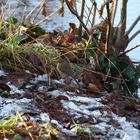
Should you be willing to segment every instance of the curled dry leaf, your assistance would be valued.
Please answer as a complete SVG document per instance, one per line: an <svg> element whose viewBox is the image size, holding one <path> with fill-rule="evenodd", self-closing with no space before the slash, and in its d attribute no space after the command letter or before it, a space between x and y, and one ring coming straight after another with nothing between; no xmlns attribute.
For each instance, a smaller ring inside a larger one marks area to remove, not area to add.
<svg viewBox="0 0 140 140"><path fill-rule="evenodd" d="M74 33L76 29L76 25L73 23L69 23L70 29L70 33Z"/></svg>

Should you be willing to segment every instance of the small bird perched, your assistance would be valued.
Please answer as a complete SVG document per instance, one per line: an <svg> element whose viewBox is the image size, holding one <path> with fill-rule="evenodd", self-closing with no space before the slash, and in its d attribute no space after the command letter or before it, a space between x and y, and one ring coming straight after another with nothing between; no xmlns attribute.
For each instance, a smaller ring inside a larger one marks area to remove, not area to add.
<svg viewBox="0 0 140 140"><path fill-rule="evenodd" d="M77 81L75 77L76 75L74 71L74 67L73 69L71 62L70 64L65 58L60 57L60 58L57 64L57 70L61 77L64 78L72 77L79 87L80 87L80 85L78 81Z"/></svg>

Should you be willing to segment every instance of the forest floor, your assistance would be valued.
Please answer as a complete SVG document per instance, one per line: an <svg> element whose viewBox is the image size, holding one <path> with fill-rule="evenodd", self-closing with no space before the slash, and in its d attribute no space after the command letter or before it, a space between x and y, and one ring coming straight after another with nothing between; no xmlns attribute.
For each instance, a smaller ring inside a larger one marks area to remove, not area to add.
<svg viewBox="0 0 140 140"><path fill-rule="evenodd" d="M40 75L38 74L28 72L30 71L14 72L7 72L1 69L0 74L0 87L1 91L0 102L0 129L0 138L14 139L18 138L26 140L31 139L37 139L41 140L50 139L71 139L78 140L82 139L105 140L136 140L140 139L140 101L138 101L124 97L115 91L111 93L103 92L91 92L87 90L79 90L75 82L71 80L71 83L66 85L63 79L52 79L50 80L47 74Z"/></svg>

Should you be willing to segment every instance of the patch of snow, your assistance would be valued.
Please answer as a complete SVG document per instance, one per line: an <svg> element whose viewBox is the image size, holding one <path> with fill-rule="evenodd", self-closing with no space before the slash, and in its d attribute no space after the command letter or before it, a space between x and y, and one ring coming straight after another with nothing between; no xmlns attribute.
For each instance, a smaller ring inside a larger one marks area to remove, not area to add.
<svg viewBox="0 0 140 140"><path fill-rule="evenodd" d="M18 99L13 98L15 99L8 98L6 99L4 99L6 104L12 103L16 101Z"/></svg>
<svg viewBox="0 0 140 140"><path fill-rule="evenodd" d="M51 123L56 125L60 128L62 129L63 127L57 120L53 120L52 118Z"/></svg>
<svg viewBox="0 0 140 140"><path fill-rule="evenodd" d="M4 101L4 97L3 99L0 95L0 106Z"/></svg>
<svg viewBox="0 0 140 140"><path fill-rule="evenodd" d="M136 140L140 139L140 131L137 129L133 127L133 123L126 121L126 118L124 117L119 117L115 114L113 112L113 117L119 122L121 126L124 131L128 136L126 137L130 137L131 140Z"/></svg>
<svg viewBox="0 0 140 140"><path fill-rule="evenodd" d="M117 120L120 124L122 126L114 127L107 123L110 121L110 117L109 117L107 112L105 111L101 112L100 110L94 110L92 111L88 110L88 108L93 107L97 105L99 106L103 106L102 104L95 99L93 98L84 97L72 96L69 101L61 101L62 104L65 109L69 110L69 113L75 115L76 118L78 118L77 116L82 113L83 117L85 114L85 116L89 115L99 119L101 118L99 117L105 117L105 120L102 118L101 123L95 124L92 126L97 128L102 131L101 132L105 133L108 137L112 137L112 140L135 140L140 139L140 133L138 129L134 128L132 123L126 121L126 118L122 117L119 117L113 113L110 114L113 119ZM72 101L78 102L77 104ZM80 105L79 102L82 102L81 103ZM85 103L87 104L82 104L83 103Z"/></svg>
<svg viewBox="0 0 140 140"><path fill-rule="evenodd" d="M94 111L92 111L88 114L90 115L90 114L97 118L101 116L103 114L98 110Z"/></svg>
<svg viewBox="0 0 140 140"><path fill-rule="evenodd" d="M76 132L74 132L65 128L61 129L62 133L63 133L67 135L72 137L77 136Z"/></svg>
<svg viewBox="0 0 140 140"><path fill-rule="evenodd" d="M102 121L106 122L106 123L110 122L111 118L105 117L100 117L99 120ZM96 121L95 119L94 122Z"/></svg>
<svg viewBox="0 0 140 140"><path fill-rule="evenodd" d="M32 73L28 70L25 70L25 72L30 74Z"/></svg>
<svg viewBox="0 0 140 140"><path fill-rule="evenodd" d="M76 112L81 112L82 114L89 115L94 115L92 116L97 117L101 116L101 114L99 110L95 111L90 111L85 108L88 106L84 105L80 105L82 106L77 105L74 103L70 101L61 101L64 107L64 108L73 110L73 112L78 111Z"/></svg>
<svg viewBox="0 0 140 140"><path fill-rule="evenodd" d="M102 106L101 105L101 103L97 101L99 101L100 100L96 98L95 100L95 98L83 97L77 96L73 96L73 98L72 96L70 100L73 100L78 102L91 104L96 105Z"/></svg>
<svg viewBox="0 0 140 140"><path fill-rule="evenodd" d="M36 77L35 78L36 81L48 81L48 75L46 74L42 74L44 75L39 75Z"/></svg>
<svg viewBox="0 0 140 140"><path fill-rule="evenodd" d="M112 140L122 140L124 138L125 134L125 132L124 131L120 129L116 129L112 127L111 128L109 131L108 136L112 136ZM127 140L126 138L125 140Z"/></svg>
<svg viewBox="0 0 140 140"><path fill-rule="evenodd" d="M23 89L19 90L15 85L11 84L11 82L7 82L7 84L11 89L10 94L15 94L16 93L23 94L24 93Z"/></svg>
<svg viewBox="0 0 140 140"><path fill-rule="evenodd" d="M54 90L48 93L52 95L52 96L56 97L60 95L62 95L68 97L69 100L71 97L72 96L74 96L75 92L63 91L58 90ZM70 95L70 96L69 97L69 95Z"/></svg>
<svg viewBox="0 0 140 140"><path fill-rule="evenodd" d="M46 88L46 86L40 86L38 89L38 91L44 91Z"/></svg>
<svg viewBox="0 0 140 140"><path fill-rule="evenodd" d="M100 122L102 123L95 124L94 127L98 128L103 132L107 131L107 128L112 126L107 125L107 123L105 122Z"/></svg>
<svg viewBox="0 0 140 140"><path fill-rule="evenodd" d="M6 76L6 73L2 70L0 70L0 78L2 76Z"/></svg>
<svg viewBox="0 0 140 140"><path fill-rule="evenodd" d="M139 88L137 94L138 98L140 98L140 90Z"/></svg>
<svg viewBox="0 0 140 140"><path fill-rule="evenodd" d="M31 99L23 98L19 100L14 101L17 103L30 103L32 100Z"/></svg>
<svg viewBox="0 0 140 140"><path fill-rule="evenodd" d="M50 118L48 113L42 113L41 112L40 117L43 122L50 122Z"/></svg>
<svg viewBox="0 0 140 140"><path fill-rule="evenodd" d="M75 95L75 92L66 91L65 94L72 95L72 96ZM69 98L71 98L70 96Z"/></svg>
<svg viewBox="0 0 140 140"><path fill-rule="evenodd" d="M130 136L126 133L125 134L122 140L132 140Z"/></svg>
<svg viewBox="0 0 140 140"><path fill-rule="evenodd" d="M19 100L15 99L3 99L6 101L2 103L0 103L0 108L1 112L0 110L0 116L4 117L5 116L15 116L16 112L21 112L26 109L26 105L29 106L29 103L32 101L29 99L24 98Z"/></svg>
<svg viewBox="0 0 140 140"><path fill-rule="evenodd" d="M64 79L61 79L57 80L53 80L54 82L60 84L64 84Z"/></svg>
<svg viewBox="0 0 140 140"><path fill-rule="evenodd" d="M80 110L79 106L78 106L74 103L70 101L63 101L62 99L61 103L63 104L64 108L69 109L76 110L74 111L82 112L82 110Z"/></svg>
<svg viewBox="0 0 140 140"><path fill-rule="evenodd" d="M26 85L25 88L30 88L34 85Z"/></svg>
<svg viewBox="0 0 140 140"><path fill-rule="evenodd" d="M22 111L22 108L15 103L9 103L11 104L4 105L1 109L0 116L4 117L5 116L10 116L8 115L12 116L16 116L13 114L16 114L17 110L18 112Z"/></svg>
<svg viewBox="0 0 140 140"><path fill-rule="evenodd" d="M69 136L77 136L76 132L74 132L71 130L64 128L63 127L57 120L51 120L51 123L57 125L57 128L58 126L61 130L61 132Z"/></svg>
<svg viewBox="0 0 140 140"><path fill-rule="evenodd" d="M35 84L39 81L34 80L30 80L30 81L31 84Z"/></svg>
<svg viewBox="0 0 140 140"><path fill-rule="evenodd" d="M30 83L35 84L39 81L47 82L48 80L48 75L46 74L40 75L34 74L35 78L32 80L30 80Z"/></svg>
<svg viewBox="0 0 140 140"><path fill-rule="evenodd" d="M55 97L60 95L65 95L65 93L63 94L63 92L59 90L54 90L48 93L52 94L51 95Z"/></svg>

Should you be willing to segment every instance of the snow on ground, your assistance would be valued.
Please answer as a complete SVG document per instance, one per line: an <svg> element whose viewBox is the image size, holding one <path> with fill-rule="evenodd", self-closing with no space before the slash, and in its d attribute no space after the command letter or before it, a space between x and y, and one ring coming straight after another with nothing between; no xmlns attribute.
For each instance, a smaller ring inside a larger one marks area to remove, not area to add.
<svg viewBox="0 0 140 140"><path fill-rule="evenodd" d="M24 98L20 99L9 99L0 97L0 111L1 109L0 113L0 117L12 116L16 116L14 115L18 112L23 112L21 111L25 112L29 112L30 111L31 113L31 109L35 109L35 107L32 103L31 105L31 99Z"/></svg>
<svg viewBox="0 0 140 140"><path fill-rule="evenodd" d="M0 78L2 76L6 76L6 73L2 70L0 70Z"/></svg>
<svg viewBox="0 0 140 140"><path fill-rule="evenodd" d="M7 82L7 84L10 88L11 89L10 94L15 94L16 93L23 94L25 92L21 89L20 91L15 85L11 84L11 82Z"/></svg>
<svg viewBox="0 0 140 140"><path fill-rule="evenodd" d="M100 109L105 106L101 103L101 98L84 97L79 94L78 95L74 92L65 91L57 89L47 93L49 94L55 98L56 97L61 95L65 96L69 99L67 100L61 100L61 104L62 104L64 109L72 116L75 118L73 119L79 119L80 117L91 118L92 116L92 120L90 120L90 122L81 123L80 126L86 128L83 130L87 131L86 130L90 132L90 133L94 133L94 131L100 131L105 137L102 137L102 139L106 138L106 137L110 137L114 140L139 140L140 138L140 131L134 127L134 123L126 121L126 118L117 116L117 115L111 112L109 113ZM32 99L28 99L24 97L19 99L5 98L0 97L0 117L2 117L12 115L10 116L15 115L17 111L20 112L26 112L26 113L30 112L41 111L33 104ZM74 125L70 128L68 129L64 127L65 125L61 122L50 117L48 112L40 112L38 119L44 122L49 122L49 123L57 125L57 126L63 133L68 135L69 136L76 136L76 128ZM46 82L48 80L48 76L46 74L44 75L36 75L36 77L29 83L37 83L38 81L42 81ZM18 93L22 94L26 91L20 90L9 82L7 84L11 89L10 94ZM120 124L119 125L114 127L111 123L110 125L111 120L116 121ZM5 76L5 73L2 71L0 71L0 76ZM31 117L33 121L37 120L37 118ZM27 85L26 88L31 86L32 85ZM40 90L44 88L40 87L39 87Z"/></svg>
<svg viewBox="0 0 140 140"><path fill-rule="evenodd" d="M140 139L140 131L133 127L133 123L129 122L127 122L125 117L120 117L116 115L113 113L111 113L112 118L120 123L120 127L119 128L115 128L111 125L108 125L109 120L110 122L110 117L107 117L107 113L106 111L102 112L100 110L94 110L94 108L96 109L96 107L100 107L104 106L99 102L101 100L99 99L85 97L75 96L72 95L72 96L67 95L67 97L70 99L67 101L61 101L65 109L69 110L70 113L76 115L75 118L82 115L79 114L81 114L87 116L89 115L93 117L94 118L100 118L103 122L96 124L91 125L91 127L95 127L98 128L108 136L113 135L112 140L120 140L136 140ZM51 92L51 95L56 96L62 95L66 95L67 92L63 92L58 90L54 90L56 91ZM86 103L86 105L81 104L81 105L74 104L76 103L74 102ZM63 132L68 133L69 131L68 129L68 131L64 129L63 128ZM91 108L93 108L93 111L90 111ZM76 133L72 134L73 135ZM121 138L116 138L119 137Z"/></svg>
<svg viewBox="0 0 140 140"><path fill-rule="evenodd" d="M137 95L140 99L140 89L138 89L138 91Z"/></svg>

